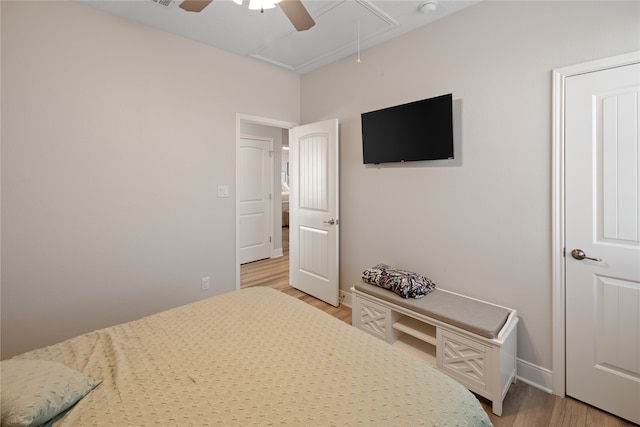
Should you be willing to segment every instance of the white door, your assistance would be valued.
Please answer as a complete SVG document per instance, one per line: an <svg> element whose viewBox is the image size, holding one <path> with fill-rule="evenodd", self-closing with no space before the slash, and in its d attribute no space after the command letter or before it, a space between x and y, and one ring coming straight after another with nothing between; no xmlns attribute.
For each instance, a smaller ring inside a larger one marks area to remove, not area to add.
<svg viewBox="0 0 640 427"><path fill-rule="evenodd" d="M290 283L293 287L335 306L339 305L339 257L338 180L338 120L331 120L292 128L290 141L290 180Z"/></svg>
<svg viewBox="0 0 640 427"><path fill-rule="evenodd" d="M565 173L566 291L566 391L568 395L636 423L640 423L640 149L638 143L639 123L640 65L636 63L568 77L566 81Z"/></svg>
<svg viewBox="0 0 640 427"><path fill-rule="evenodd" d="M238 154L239 180L238 184L239 212L239 244L240 264L241 264L271 257L271 208L272 198L271 193L272 161L273 141L269 139L250 137L241 137Z"/></svg>

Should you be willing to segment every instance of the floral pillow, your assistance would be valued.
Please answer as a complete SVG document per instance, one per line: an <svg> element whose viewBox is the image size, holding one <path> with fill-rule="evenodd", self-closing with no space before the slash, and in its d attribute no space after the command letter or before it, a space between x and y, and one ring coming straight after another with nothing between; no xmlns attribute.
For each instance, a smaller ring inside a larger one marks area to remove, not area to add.
<svg viewBox="0 0 640 427"><path fill-rule="evenodd" d="M404 298L421 298L433 291L437 287L431 280L419 274L394 268L384 264L379 264L364 271L362 277L364 282L387 289L395 293Z"/></svg>

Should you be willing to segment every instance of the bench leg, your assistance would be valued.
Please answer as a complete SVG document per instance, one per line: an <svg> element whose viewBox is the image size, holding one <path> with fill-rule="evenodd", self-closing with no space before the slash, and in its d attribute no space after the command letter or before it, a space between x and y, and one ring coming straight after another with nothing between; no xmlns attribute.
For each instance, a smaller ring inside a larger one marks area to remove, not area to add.
<svg viewBox="0 0 640 427"><path fill-rule="evenodd" d="M503 404L502 400L498 400L500 401L493 401L492 404L492 411L495 415L500 416L502 415L503 409Z"/></svg>

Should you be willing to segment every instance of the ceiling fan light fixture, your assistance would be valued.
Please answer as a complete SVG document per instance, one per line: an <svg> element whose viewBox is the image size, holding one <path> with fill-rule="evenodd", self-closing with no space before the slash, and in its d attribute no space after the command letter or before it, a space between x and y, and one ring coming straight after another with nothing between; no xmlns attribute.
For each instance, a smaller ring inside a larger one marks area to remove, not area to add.
<svg viewBox="0 0 640 427"><path fill-rule="evenodd" d="M270 9L275 8L276 4L281 0L250 0L248 9L253 10L259 10Z"/></svg>
<svg viewBox="0 0 640 427"><path fill-rule="evenodd" d="M315 22L305 7L300 0L289 0L282 2L279 0L249 0L249 9L260 10L262 14L265 9L275 8L276 3L280 3L280 8L284 13L297 31L304 31L308 30L314 26ZM214 0L182 0L179 6L182 9L189 12L200 12ZM237 5L243 5L243 0L233 0ZM152 0L156 2L161 1L173 1L171 0Z"/></svg>

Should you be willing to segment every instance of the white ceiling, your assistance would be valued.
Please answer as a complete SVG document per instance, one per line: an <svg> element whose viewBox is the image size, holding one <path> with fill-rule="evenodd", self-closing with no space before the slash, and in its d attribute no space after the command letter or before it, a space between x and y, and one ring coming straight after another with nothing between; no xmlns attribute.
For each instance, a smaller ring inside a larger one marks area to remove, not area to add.
<svg viewBox="0 0 640 427"><path fill-rule="evenodd" d="M420 5L435 0L388 0L384 1L364 0L301 0L317 24L309 30L297 33L281 9L277 8L261 11L248 9L248 0L241 6L230 0L215 0L199 13L187 12L178 7L182 0L76 0L97 9L197 41L240 55L269 63L299 74L305 73L427 24L471 5L479 1L437 0L436 10L425 14L420 11Z"/></svg>

